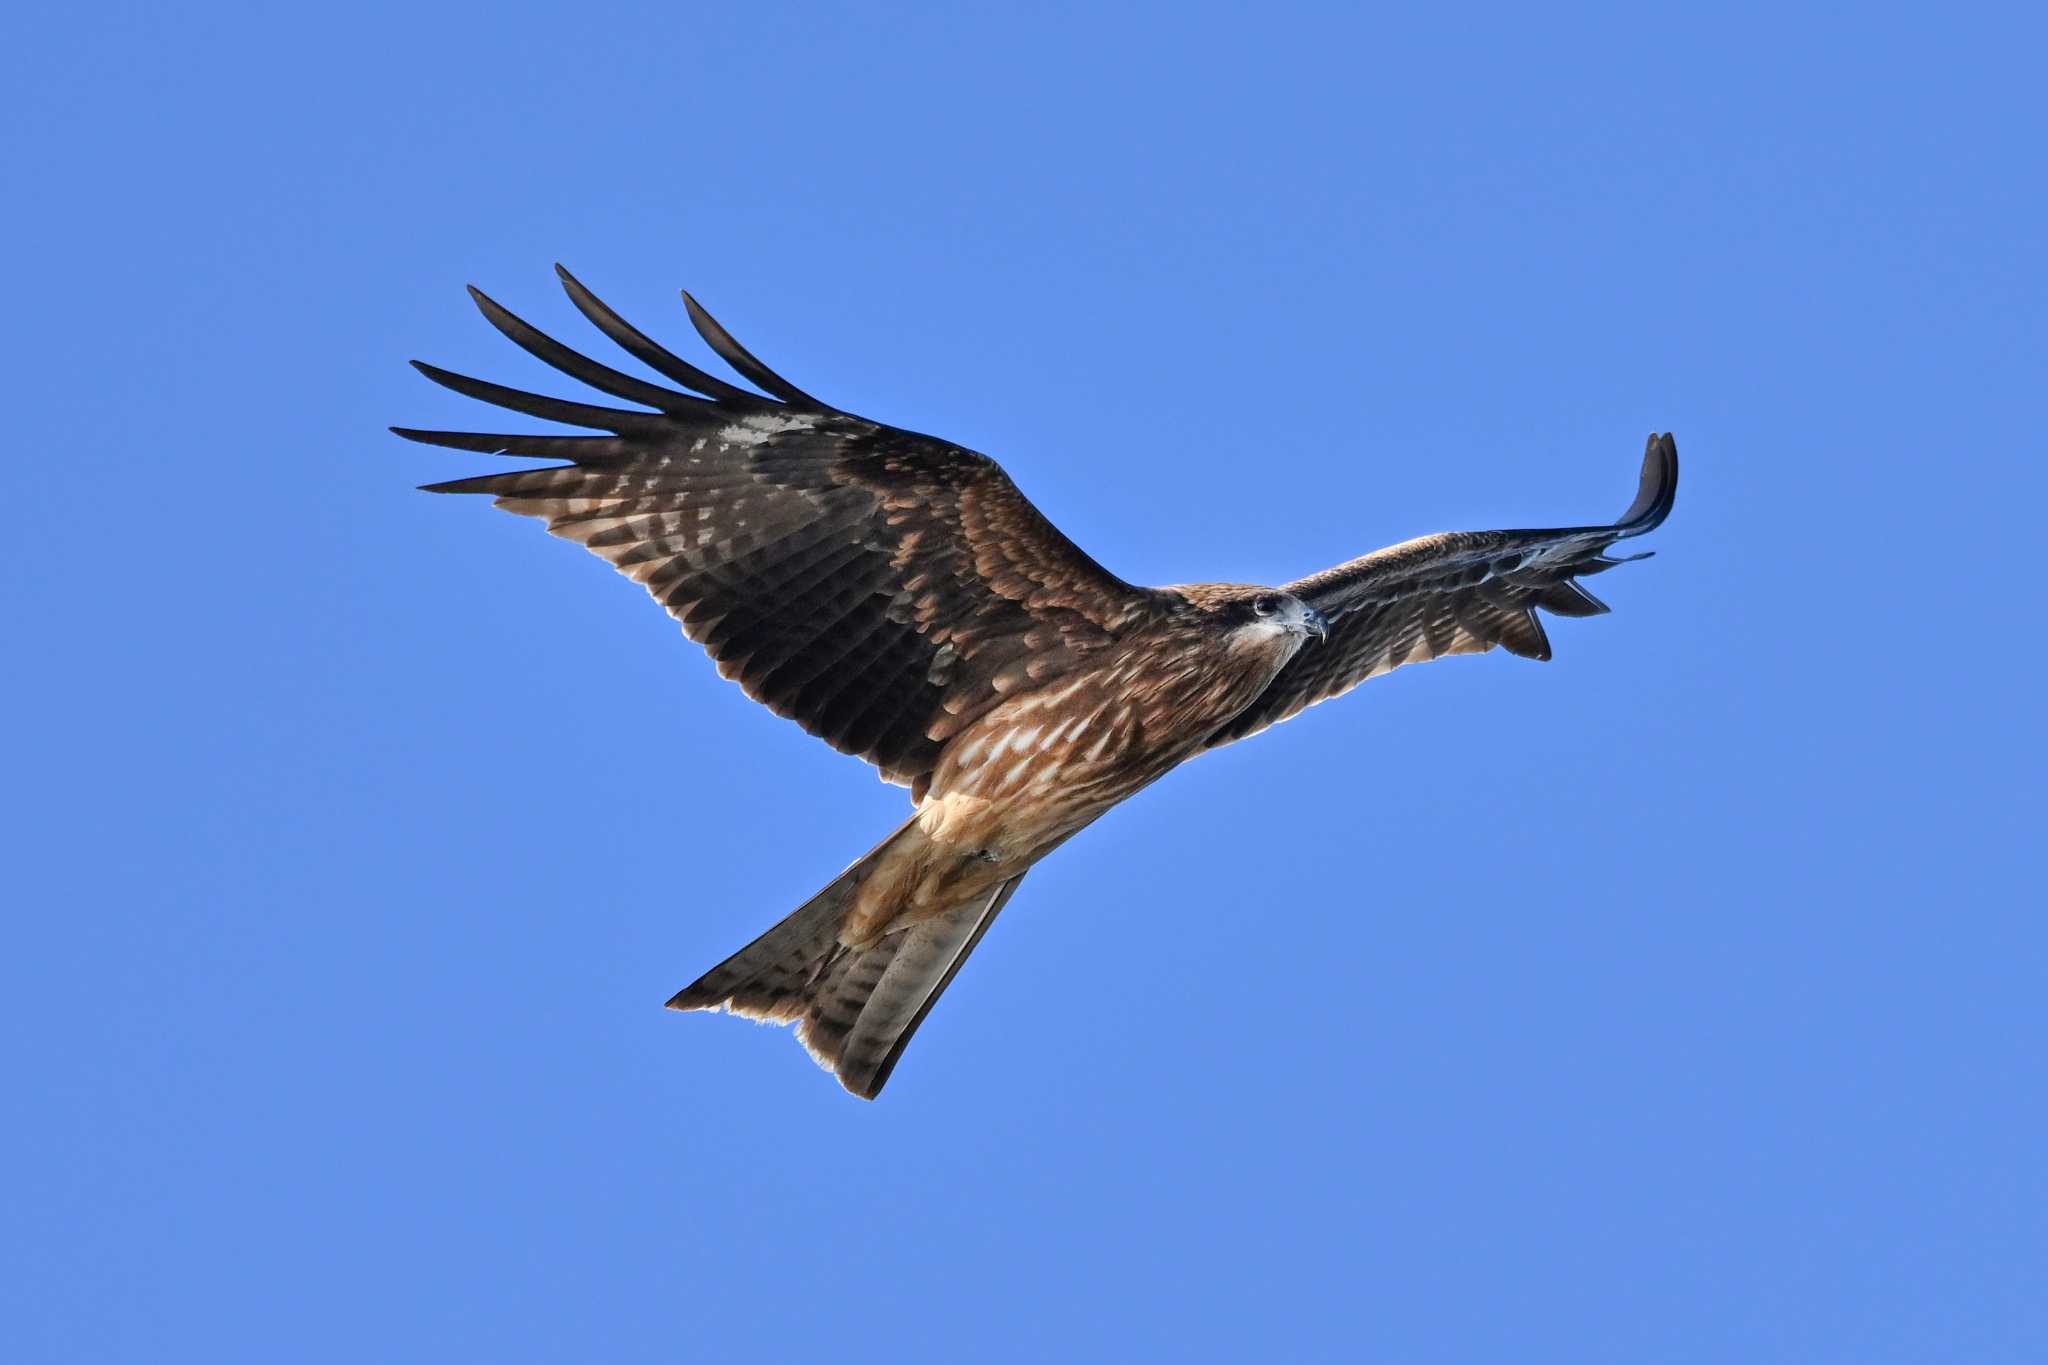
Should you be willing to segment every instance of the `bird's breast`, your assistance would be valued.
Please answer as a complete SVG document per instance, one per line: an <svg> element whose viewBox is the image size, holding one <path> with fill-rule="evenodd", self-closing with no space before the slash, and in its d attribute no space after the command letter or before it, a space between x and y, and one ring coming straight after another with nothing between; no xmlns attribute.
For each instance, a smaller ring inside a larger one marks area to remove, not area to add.
<svg viewBox="0 0 2048 1365"><path fill-rule="evenodd" d="M1207 647L1200 639L1175 639L1009 698L951 739L942 752L920 812L928 834L949 844L980 841L1003 853L1031 849L1064 837L1189 757L1222 724L1253 701L1285 660L1285 654Z"/></svg>

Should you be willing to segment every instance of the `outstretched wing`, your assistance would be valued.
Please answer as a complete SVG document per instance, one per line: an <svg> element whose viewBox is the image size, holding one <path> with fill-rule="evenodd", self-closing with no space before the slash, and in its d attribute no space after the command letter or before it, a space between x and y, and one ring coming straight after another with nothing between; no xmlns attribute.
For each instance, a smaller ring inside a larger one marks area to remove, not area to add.
<svg viewBox="0 0 2048 1365"><path fill-rule="evenodd" d="M691 393L640 380L559 344L472 288L483 315L522 349L595 389L652 410L595 406L510 389L414 362L427 378L487 404L608 435L504 435L393 428L406 439L475 452L560 459L568 463L428 485L428 492L493 494L498 507L543 519L552 533L583 544L645 587L752 697L840 749L875 763L889 780L920 786L944 740L1010 691L1059 674L1131 622L1159 608L1155 595L1122 582L1077 548L1039 513L991 459L942 441L873 422L828 406L790 384L744 349L686 294L689 317L707 344L769 398L707 374L645 337L557 267L574 306L624 350Z"/></svg>
<svg viewBox="0 0 2048 1365"><path fill-rule="evenodd" d="M1301 649L1257 701L1211 738L1210 747L1243 738L1404 664L1502 647L1522 657L1548 660L1552 651L1535 609L1567 617L1603 614L1608 608L1574 581L1648 554L1616 558L1604 553L1616 541L1644 534L1662 524L1674 501L1678 469L1675 442L1666 434L1649 438L1635 501L1615 524L1600 527L1443 533L1396 545L1286 585L1288 590L1330 620L1328 640Z"/></svg>

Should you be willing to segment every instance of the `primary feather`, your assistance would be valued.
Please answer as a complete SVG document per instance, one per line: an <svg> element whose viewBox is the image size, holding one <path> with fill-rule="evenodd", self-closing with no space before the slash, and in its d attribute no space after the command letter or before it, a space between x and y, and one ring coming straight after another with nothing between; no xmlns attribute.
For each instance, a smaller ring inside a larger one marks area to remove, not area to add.
<svg viewBox="0 0 2048 1365"><path fill-rule="evenodd" d="M905 825L780 924L671 1000L678 1009L720 1009L797 1026L805 1046L855 1094L878 1094L914 1032L1034 863L1105 811L1196 753L1244 737L1403 664L1500 647L1527 658L1551 657L1538 610L1569 618L1607 610L1576 581L1625 561L1605 552L1662 524L1675 496L1678 457L1669 434L1650 438L1634 504L1612 525L1438 534L1388 548L1275 589L1225 583L1139 588L1110 573L1053 527L988 456L830 407L771 370L685 293L686 312L704 343L761 393L713 376L647 337L557 266L571 303L607 338L678 389L637 377L570 348L472 288L473 301L498 332L558 371L634 408L603 406L526 392L414 362L426 378L485 404L606 435L496 434L393 428L406 439L467 451L558 460L556 465L427 484L429 492L482 494L596 553L641 584L751 697L910 789L917 809Z"/></svg>

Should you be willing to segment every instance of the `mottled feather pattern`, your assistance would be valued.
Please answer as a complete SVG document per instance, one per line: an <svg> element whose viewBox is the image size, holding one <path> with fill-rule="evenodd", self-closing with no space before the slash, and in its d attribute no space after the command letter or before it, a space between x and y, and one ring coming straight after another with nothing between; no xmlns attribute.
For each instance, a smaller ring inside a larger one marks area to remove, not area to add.
<svg viewBox="0 0 2048 1365"><path fill-rule="evenodd" d="M560 280L576 308L613 344L679 389L633 376L560 343L472 289L485 318L524 351L632 409L550 398L419 364L427 378L486 404L605 435L524 435L394 429L409 439L463 451L555 460L556 465L429 484L431 491L482 494L600 556L643 587L748 695L912 789L913 817L804 905L669 1001L795 1026L808 1052L859 1096L877 1095L916 1030L1033 864L1106 811L1202 749L1243 737L1403 664L1500 647L1529 659L1551 657L1538 611L1574 618L1607 610L1575 581L1622 562L1605 551L1660 524L1671 507L1678 467L1670 436L1651 437L1634 505L1612 526L1441 534L1408 541L1284 586L1206 583L1147 590L1120 581L1049 524L994 461L969 449L846 413L794 386L741 345L686 294L687 314L704 342L757 392L707 373L637 331L564 271Z"/></svg>
<svg viewBox="0 0 2048 1365"><path fill-rule="evenodd" d="M652 414L569 403L420 365L426 376L462 394L533 416L616 432L617 437L573 438L399 430L410 439L462 449L569 459L571 464L430 484L431 491L492 494L501 508L542 519L553 533L585 545L643 585L751 696L837 747L874 763L889 779L915 786L930 774L944 740L1015 689L1052 678L1113 640L1115 630L1160 609L1158 595L1115 579L1052 527L987 456L830 409L772 373L691 302L691 316L709 344L782 402L713 379L638 333L563 271L563 283L582 312L644 363L709 397L676 392L620 373L552 340L476 290L472 294L493 325L541 360L608 393L657 408Z"/></svg>
<svg viewBox="0 0 2048 1365"><path fill-rule="evenodd" d="M1023 879L1022 872L946 911L893 929L872 942L850 947L840 937L855 896L884 849L921 838L913 820L902 827L796 911L670 1000L669 1007L685 1010L720 1010L771 1024L795 1024L797 1039L820 1066L836 1075L849 1091L869 1099L879 1093L914 1032Z"/></svg>
<svg viewBox="0 0 2048 1365"><path fill-rule="evenodd" d="M1552 650L1536 610L1574 618L1602 614L1609 608L1575 581L1628 561L1604 554L1616 541L1646 533L1662 523L1675 498L1678 458L1669 434L1649 437L1635 502L1616 523L1606 526L1535 530L1443 533L1404 542L1285 585L1285 589L1327 617L1331 632L1322 647L1298 653L1258 700L1210 738L1211 747L1241 739L1405 664L1502 648L1523 657L1547 662Z"/></svg>

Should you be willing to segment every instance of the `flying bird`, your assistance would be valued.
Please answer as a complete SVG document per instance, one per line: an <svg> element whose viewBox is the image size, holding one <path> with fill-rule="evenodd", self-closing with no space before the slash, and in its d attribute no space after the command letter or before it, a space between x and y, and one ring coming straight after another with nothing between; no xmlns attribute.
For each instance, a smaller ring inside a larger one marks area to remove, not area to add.
<svg viewBox="0 0 2048 1365"><path fill-rule="evenodd" d="M912 815L801 907L667 1002L677 1010L718 1010L795 1026L798 1040L856 1096L877 1096L915 1031L1036 862L1120 802L1199 753L1244 738L1401 665L1499 648L1540 661L1552 656L1537 610L1577 618L1608 610L1575 581L1644 555L1609 556L1610 546L1660 526L1674 502L1678 457L1670 434L1650 436L1633 504L1609 526L1439 533L1393 546L1280 586L1210 583L1144 588L1118 579L1048 522L993 459L943 440L872 421L818 400L769 369L684 293L695 331L753 390L706 372L649 339L557 266L572 304L616 345L677 388L633 376L556 342L472 287L483 316L512 342L575 380L634 406L602 406L537 395L413 362L428 379L475 400L598 435L492 434L393 428L403 438L463 451L558 460L556 464L426 485L428 492L482 494L596 553L641 584L751 697L910 790Z"/></svg>

